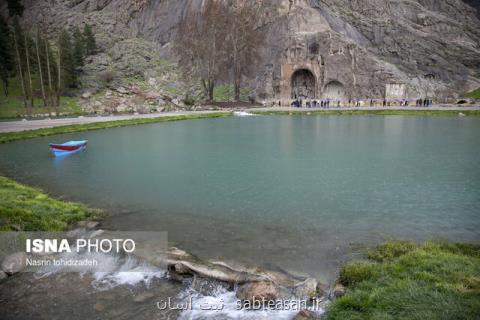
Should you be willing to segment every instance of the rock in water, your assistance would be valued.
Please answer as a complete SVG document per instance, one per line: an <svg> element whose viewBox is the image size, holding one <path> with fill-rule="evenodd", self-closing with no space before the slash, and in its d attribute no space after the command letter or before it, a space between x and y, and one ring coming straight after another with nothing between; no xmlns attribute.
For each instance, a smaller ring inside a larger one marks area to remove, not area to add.
<svg viewBox="0 0 480 320"><path fill-rule="evenodd" d="M307 310L302 310L295 316L293 320L313 320L320 319L320 317L318 315L311 311Z"/></svg>
<svg viewBox="0 0 480 320"><path fill-rule="evenodd" d="M343 284L337 283L334 287L332 291L332 294L334 298L338 298L344 296L346 292L346 288L342 285Z"/></svg>
<svg viewBox="0 0 480 320"><path fill-rule="evenodd" d="M318 283L316 279L311 278L307 278L307 279L294 287L294 294L296 298L303 299L312 299L316 297L317 295Z"/></svg>
<svg viewBox="0 0 480 320"><path fill-rule="evenodd" d="M23 252L19 252L6 256L2 262L1 266L1 270L7 274L12 275L21 271L26 267L26 263L27 255Z"/></svg>
<svg viewBox="0 0 480 320"><path fill-rule="evenodd" d="M236 294L237 298L243 301L248 301L252 302L255 300L261 300L265 299L267 301L271 301L279 299L281 295L280 288L273 283L268 281L261 281L259 282L253 282L247 283L239 287Z"/></svg>

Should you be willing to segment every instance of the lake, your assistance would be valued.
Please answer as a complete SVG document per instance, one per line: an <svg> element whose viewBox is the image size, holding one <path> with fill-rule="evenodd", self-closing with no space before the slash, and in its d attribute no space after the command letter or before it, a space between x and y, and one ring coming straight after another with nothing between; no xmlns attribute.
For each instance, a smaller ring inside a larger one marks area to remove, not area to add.
<svg viewBox="0 0 480 320"><path fill-rule="evenodd" d="M22 182L40 186L52 194L108 210L110 215L101 226L105 229L143 231L167 231L170 243L204 258L216 258L310 274L324 281L332 281L341 263L380 241L393 238L424 240L431 239L476 242L480 241L480 118L396 116L256 116L171 122L45 137L0 145L0 173ZM66 158L53 158L48 152L48 142L89 139L88 150Z"/></svg>

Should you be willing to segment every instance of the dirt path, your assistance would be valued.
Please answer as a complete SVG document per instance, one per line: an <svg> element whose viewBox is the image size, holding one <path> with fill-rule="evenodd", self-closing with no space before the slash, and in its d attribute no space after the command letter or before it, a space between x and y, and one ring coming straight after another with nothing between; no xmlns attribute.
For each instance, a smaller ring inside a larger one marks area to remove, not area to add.
<svg viewBox="0 0 480 320"><path fill-rule="evenodd" d="M222 112L222 111L194 111L190 112L175 112L159 113L139 115L129 115L107 116L100 116L68 118L52 119L32 120L10 121L0 122L0 133L13 132L17 132L29 130L33 130L43 128L49 128L68 125L83 124L113 121L134 119L153 118L184 115L203 114Z"/></svg>

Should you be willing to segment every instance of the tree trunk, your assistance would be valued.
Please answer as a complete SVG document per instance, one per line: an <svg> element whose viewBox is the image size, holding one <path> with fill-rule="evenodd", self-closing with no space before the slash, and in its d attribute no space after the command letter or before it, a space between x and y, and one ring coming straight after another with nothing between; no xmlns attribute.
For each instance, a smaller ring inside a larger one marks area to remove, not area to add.
<svg viewBox="0 0 480 320"><path fill-rule="evenodd" d="M8 79L5 79L4 82L4 91L5 97L8 97L8 92L9 94L8 87Z"/></svg>
<svg viewBox="0 0 480 320"><path fill-rule="evenodd" d="M240 84L236 83L235 83L234 87L235 93L235 101L238 102L240 101Z"/></svg>
<svg viewBox="0 0 480 320"><path fill-rule="evenodd" d="M41 62L40 58L39 47L38 43L40 39L39 35L39 31L37 29L37 35L35 45L36 45L36 49L37 59L39 71L40 83L43 101L44 103L44 107L47 107L47 103L44 85L43 79L43 75ZM50 115L50 110L49 113Z"/></svg>
<svg viewBox="0 0 480 320"><path fill-rule="evenodd" d="M56 94L56 113L58 117L59 115L60 98L61 84L61 51L59 47L58 58L58 84Z"/></svg>
<svg viewBox="0 0 480 320"><path fill-rule="evenodd" d="M23 96L24 106L26 110L27 108L27 112L28 114L27 98L24 80L22 67L21 64L21 60L16 36L15 29L14 30L14 43L17 59L17 60L19 71Z"/></svg>
<svg viewBox="0 0 480 320"><path fill-rule="evenodd" d="M215 82L211 80L209 80L208 97L209 101L212 102L214 101L214 92Z"/></svg>
<svg viewBox="0 0 480 320"><path fill-rule="evenodd" d="M206 80L202 79L202 85L205 92L206 97L207 95L207 100L208 102L212 102L214 97L214 89L215 85L214 81L210 80Z"/></svg>
<svg viewBox="0 0 480 320"><path fill-rule="evenodd" d="M25 51L26 60L27 64L27 70L29 83L30 99L30 108L32 108L33 110L34 104L33 89L31 73L30 67L29 56L28 46L27 39L27 34L25 31L24 35Z"/></svg>
<svg viewBox="0 0 480 320"><path fill-rule="evenodd" d="M51 75L50 64L49 49L48 45L48 41L49 40L45 39L45 45L47 64L47 74L48 78L49 94L48 93L49 99L49 106L53 105L53 93ZM49 108L49 112L50 114L50 110Z"/></svg>

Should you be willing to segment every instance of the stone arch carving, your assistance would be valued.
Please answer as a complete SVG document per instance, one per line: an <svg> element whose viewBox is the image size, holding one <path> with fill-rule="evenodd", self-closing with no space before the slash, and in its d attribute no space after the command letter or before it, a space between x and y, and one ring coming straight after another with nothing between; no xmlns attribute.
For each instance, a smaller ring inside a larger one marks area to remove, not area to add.
<svg viewBox="0 0 480 320"><path fill-rule="evenodd" d="M302 68L296 70L291 76L291 98L294 99L298 98L301 99L312 99L316 98L317 86L317 81L315 76L313 72L306 68Z"/></svg>
<svg viewBox="0 0 480 320"><path fill-rule="evenodd" d="M345 87L340 81L334 80L330 80L325 86L323 92L323 97L327 99L334 100L341 100L339 101L345 100L347 96Z"/></svg>

